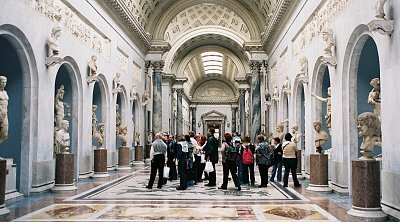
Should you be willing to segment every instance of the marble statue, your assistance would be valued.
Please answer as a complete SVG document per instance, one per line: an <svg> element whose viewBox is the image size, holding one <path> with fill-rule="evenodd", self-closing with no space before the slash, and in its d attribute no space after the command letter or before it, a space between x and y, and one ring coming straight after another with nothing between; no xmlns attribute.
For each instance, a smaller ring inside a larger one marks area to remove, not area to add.
<svg viewBox="0 0 400 222"><path fill-rule="evenodd" d="M114 90L122 88L121 87L121 83L120 78L121 74L119 73L117 73L113 80L113 88Z"/></svg>
<svg viewBox="0 0 400 222"><path fill-rule="evenodd" d="M276 133L275 137L279 137L281 141L282 142L283 142L284 134L285 136L284 129L284 125L282 124L278 124L276 127Z"/></svg>
<svg viewBox="0 0 400 222"><path fill-rule="evenodd" d="M388 0L377 0L376 3L375 8L376 12L375 17L379 19L385 19L384 17L385 15L384 10L384 6L387 1Z"/></svg>
<svg viewBox="0 0 400 222"><path fill-rule="evenodd" d="M140 137L141 137L140 133L136 132L135 135L135 140L137 147L140 143Z"/></svg>
<svg viewBox="0 0 400 222"><path fill-rule="evenodd" d="M97 148L104 148L103 146L105 141L105 137L104 130L105 132L105 127L104 123L99 123L98 126L98 130L96 130L95 134L94 132L94 137L97 141L99 143L99 147Z"/></svg>
<svg viewBox="0 0 400 222"><path fill-rule="evenodd" d="M119 128L121 124L121 117L119 111L119 104L116 104L116 132L118 136L119 132Z"/></svg>
<svg viewBox="0 0 400 222"><path fill-rule="evenodd" d="M136 101L137 99L137 95L136 84L134 84L131 86L130 93L130 100L132 101Z"/></svg>
<svg viewBox="0 0 400 222"><path fill-rule="evenodd" d="M360 114L357 119L358 124L357 129L358 127L358 136L363 139L360 149L361 149L361 158L359 159L373 159L372 155L373 151L376 146L380 146L381 142L381 123L378 117L375 113L367 112L363 112L365 113Z"/></svg>
<svg viewBox="0 0 400 222"><path fill-rule="evenodd" d="M381 109L381 105L380 86L380 80L379 78L375 78L370 81L370 84L373 88L369 94L368 97L368 101L367 99L368 104L374 105L374 112L378 117L380 119Z"/></svg>
<svg viewBox="0 0 400 222"><path fill-rule="evenodd" d="M52 30L51 36L48 38L46 43L48 48L47 55L48 57L52 57L59 56L60 52L60 48L58 40L61 35L61 28L57 26L58 27L54 27Z"/></svg>
<svg viewBox="0 0 400 222"><path fill-rule="evenodd" d="M149 102L149 94L147 90L145 90L142 97L142 106L146 106Z"/></svg>
<svg viewBox="0 0 400 222"><path fill-rule="evenodd" d="M89 65L89 74L90 76L94 76L97 75L97 68L98 68L97 64L96 60L97 62L97 56L93 55L91 57L91 62L90 60L88 67Z"/></svg>
<svg viewBox="0 0 400 222"><path fill-rule="evenodd" d="M323 40L326 42L326 48L324 49L325 55L327 55L329 57L333 57L333 53L335 48L335 42L333 36L333 30L331 29L326 28L322 30L322 36Z"/></svg>
<svg viewBox="0 0 400 222"><path fill-rule="evenodd" d="M120 141L121 142L121 146L127 146L127 133L128 129L127 125L120 125L119 128L119 135L118 133L117 137Z"/></svg>
<svg viewBox="0 0 400 222"><path fill-rule="evenodd" d="M70 136L68 132L69 124L68 120L62 120L61 123L61 128L55 130L55 152L56 154L65 153L69 153L68 150L69 150L68 146L70 145Z"/></svg>
<svg viewBox="0 0 400 222"><path fill-rule="evenodd" d="M9 126L8 119L8 104L9 98L7 92L5 91L5 87L7 83L7 78L4 76L0 76L0 144L5 141L8 137L8 130Z"/></svg>
<svg viewBox="0 0 400 222"><path fill-rule="evenodd" d="M284 79L284 83L282 87L283 91L283 92L290 93L290 87L291 89L290 85L290 81L288 75L285 75Z"/></svg>
<svg viewBox="0 0 400 222"><path fill-rule="evenodd" d="M275 85L273 88L273 92L272 97L274 98L278 98L279 96L278 87Z"/></svg>
<svg viewBox="0 0 400 222"><path fill-rule="evenodd" d="M293 125L291 129L292 139L292 143L293 141L296 145L297 146L301 138L302 133L299 132L298 127L296 124L294 127Z"/></svg>
<svg viewBox="0 0 400 222"><path fill-rule="evenodd" d="M318 100L322 102L323 102L327 103L326 108L326 116L325 114L326 125L330 133L331 131L331 87L328 87L328 97L326 98L321 97L316 95L313 93L310 94Z"/></svg>
<svg viewBox="0 0 400 222"><path fill-rule="evenodd" d="M322 153L322 148L324 144L325 144L328 139L328 134L324 131L322 129L321 122L319 121L313 123L313 126L315 130L315 144L316 150L318 153Z"/></svg>
<svg viewBox="0 0 400 222"><path fill-rule="evenodd" d="M64 89L64 85L61 85L59 89L57 89L55 99L55 126L56 130L60 129L61 127L61 123L65 116L64 104L63 100L62 102L65 93Z"/></svg>
<svg viewBox="0 0 400 222"><path fill-rule="evenodd" d="M302 59L301 57L299 61L300 69L300 77L306 77L307 75L308 61L306 57L302 57Z"/></svg>
<svg viewBox="0 0 400 222"><path fill-rule="evenodd" d="M98 120L96 115L97 105L92 105L92 137L96 131L97 127L97 124Z"/></svg>

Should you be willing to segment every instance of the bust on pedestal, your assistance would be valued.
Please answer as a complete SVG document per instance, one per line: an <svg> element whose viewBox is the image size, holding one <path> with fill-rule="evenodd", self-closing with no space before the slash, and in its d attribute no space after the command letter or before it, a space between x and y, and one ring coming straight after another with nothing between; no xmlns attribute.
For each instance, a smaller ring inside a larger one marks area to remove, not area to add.
<svg viewBox="0 0 400 222"><path fill-rule="evenodd" d="M45 60L45 64L47 68L56 64L58 64L62 62L63 60L60 56L60 48L58 40L61 35L61 28L59 27L54 27L52 30L51 36L47 39L46 43L47 47L47 56Z"/></svg>
<svg viewBox="0 0 400 222"><path fill-rule="evenodd" d="M104 148L105 137L104 130L105 132L105 127L104 123L98 123L98 128L94 134L94 138L96 139L98 143L98 147L94 150L94 173L91 178L101 178L108 177L110 176L107 171L107 150L108 149Z"/></svg>
<svg viewBox="0 0 400 222"><path fill-rule="evenodd" d="M87 80L88 84L89 83L97 82L99 79L98 80L97 69L98 69L97 62L97 56L93 55L91 56L91 60L88 65L89 69L89 74Z"/></svg>
<svg viewBox="0 0 400 222"><path fill-rule="evenodd" d="M119 147L118 152L118 166L117 170L127 170L131 169L130 166L130 157L129 152L130 154L130 149L127 145L127 129L128 131L127 125L120 125L119 128L117 137L120 141L121 143L121 147Z"/></svg>
<svg viewBox="0 0 400 222"><path fill-rule="evenodd" d="M363 218L373 218L376 220L385 220L387 215L382 211L380 195L380 163L372 157L372 153L376 146L380 146L381 142L381 123L378 116L374 113L370 112L364 112L357 117L359 134L357 135L363 139L361 146L361 157L357 160L352 160L352 209L347 213L352 216Z"/></svg>

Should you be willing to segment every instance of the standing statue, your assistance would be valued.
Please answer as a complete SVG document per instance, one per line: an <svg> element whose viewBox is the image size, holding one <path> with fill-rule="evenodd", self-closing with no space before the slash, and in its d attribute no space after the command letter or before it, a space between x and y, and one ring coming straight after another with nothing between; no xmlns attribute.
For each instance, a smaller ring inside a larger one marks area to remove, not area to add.
<svg viewBox="0 0 400 222"><path fill-rule="evenodd" d="M8 130L9 126L8 119L8 104L9 98L7 92L5 91L5 87L7 83L7 78L4 76L0 76L0 144L5 141L8 137Z"/></svg>
<svg viewBox="0 0 400 222"><path fill-rule="evenodd" d="M324 50L325 54L329 57L333 57L333 53L335 48L335 42L333 36L333 30L331 29L326 28L322 30L322 37L323 39L326 43L326 48Z"/></svg>
<svg viewBox="0 0 400 222"><path fill-rule="evenodd" d="M140 144L140 136L141 136L139 132L136 132L135 135L135 141L137 146L141 145Z"/></svg>
<svg viewBox="0 0 400 222"><path fill-rule="evenodd" d="M375 17L379 19L385 19L384 17L385 15L384 10L384 6L387 1L388 0L377 0L376 3L375 7L376 13Z"/></svg>
<svg viewBox="0 0 400 222"><path fill-rule="evenodd" d="M51 36L48 38L46 43L48 48L47 55L48 57L52 57L59 56L60 52L60 48L58 40L61 35L61 28L57 26L58 27L54 27L52 30Z"/></svg>
<svg viewBox="0 0 400 222"><path fill-rule="evenodd" d="M92 105L92 137L96 131L97 127L98 120L96 115L97 105Z"/></svg>
<svg viewBox="0 0 400 222"><path fill-rule="evenodd" d="M145 90L142 97L142 106L146 106L149 102L149 97L150 99L149 94L147 90Z"/></svg>
<svg viewBox="0 0 400 222"><path fill-rule="evenodd" d="M95 140L96 139L99 144L99 147L97 148L104 148L103 146L105 141L105 137L104 130L105 132L105 127L104 123L99 123L98 126L98 131L97 129L94 135Z"/></svg>
<svg viewBox="0 0 400 222"><path fill-rule="evenodd" d="M88 65L89 67L89 75L92 76L96 76L97 74L97 68L98 68L97 64L96 60L97 62L97 56L93 55L91 56L91 60Z"/></svg>
<svg viewBox="0 0 400 222"><path fill-rule="evenodd" d="M313 125L314 128L316 133L315 136L315 145L317 153L322 153L322 147L326 142L328 139L328 134L324 131L322 130L321 123L320 121L316 121L318 122L314 122Z"/></svg>
<svg viewBox="0 0 400 222"><path fill-rule="evenodd" d="M137 95L136 84L134 84L131 86L130 95L130 100L132 101L136 101L137 99Z"/></svg>
<svg viewBox="0 0 400 222"><path fill-rule="evenodd" d="M57 89L55 99L55 126L56 130L60 129L61 127L61 123L65 116L64 104L63 100L62 102L65 93L64 89L64 85L61 85L59 89Z"/></svg>
<svg viewBox="0 0 400 222"><path fill-rule="evenodd" d="M275 85L273 89L273 92L272 97L274 98L278 98L279 96L278 87Z"/></svg>
<svg viewBox="0 0 400 222"><path fill-rule="evenodd" d="M119 135L118 133L117 137L120 141L121 142L121 146L127 146L127 133L128 129L127 125L120 125L119 128Z"/></svg>
<svg viewBox="0 0 400 222"><path fill-rule="evenodd" d="M119 104L116 104L116 133L118 136L119 132L119 127L121 124L121 117L119 111Z"/></svg>
<svg viewBox="0 0 400 222"><path fill-rule="evenodd" d="M371 80L370 84L373 88L369 94L368 97L368 101L367 99L368 104L374 105L374 112L378 117L380 120L381 112L381 105L380 86L380 80L379 78L375 78Z"/></svg>
<svg viewBox="0 0 400 222"><path fill-rule="evenodd" d="M326 125L330 133L331 131L331 87L328 87L328 96L327 98L323 98L318 96L313 93L310 94L318 100L322 102L323 102L327 103L326 108L326 116L325 114Z"/></svg>
<svg viewBox="0 0 400 222"><path fill-rule="evenodd" d="M296 145L297 147L300 140L302 133L301 134L298 130L298 126L296 124L294 127L293 125L291 129L292 139L292 143L293 141Z"/></svg>
<svg viewBox="0 0 400 222"><path fill-rule="evenodd" d="M284 125L282 124L278 124L276 127L276 133L275 137L279 137L281 141L282 142L283 142L284 134L285 136L284 129Z"/></svg>
<svg viewBox="0 0 400 222"><path fill-rule="evenodd" d="M373 158L372 153L375 147L376 146L380 146L381 142L381 123L378 117L375 113L367 112L363 112L365 113L360 114L357 119L358 125L357 127L359 131L358 136L363 139L360 149L361 149L361 158L359 159L371 159Z"/></svg>
<svg viewBox="0 0 400 222"><path fill-rule="evenodd" d="M290 92L290 83L288 75L285 75L284 79L284 83L282 87L284 91L289 92Z"/></svg>
<svg viewBox="0 0 400 222"><path fill-rule="evenodd" d="M113 80L113 85L114 89L120 89L121 85L120 78L121 74L120 73L116 73L116 75Z"/></svg>
<svg viewBox="0 0 400 222"><path fill-rule="evenodd" d="M302 57L301 59L300 57L299 63L300 67L300 71L299 76L302 77L307 77L307 74L308 62L306 57Z"/></svg>
<svg viewBox="0 0 400 222"><path fill-rule="evenodd" d="M62 120L61 123L61 128L57 129L55 132L55 139L54 137L55 145L55 152L56 154L65 153L69 153L68 150L69 150L68 146L70 145L70 136L68 132L69 124L68 120Z"/></svg>

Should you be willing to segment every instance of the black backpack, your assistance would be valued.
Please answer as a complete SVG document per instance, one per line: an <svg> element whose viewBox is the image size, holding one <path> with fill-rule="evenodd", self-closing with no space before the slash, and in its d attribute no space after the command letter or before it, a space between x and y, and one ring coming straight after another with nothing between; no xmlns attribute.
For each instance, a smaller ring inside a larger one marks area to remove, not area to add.
<svg viewBox="0 0 400 222"><path fill-rule="evenodd" d="M235 147L232 143L228 143L227 142L228 146L226 153L227 154L226 156L227 160L234 161L236 161L237 156L238 158L239 152L239 151L237 147Z"/></svg>

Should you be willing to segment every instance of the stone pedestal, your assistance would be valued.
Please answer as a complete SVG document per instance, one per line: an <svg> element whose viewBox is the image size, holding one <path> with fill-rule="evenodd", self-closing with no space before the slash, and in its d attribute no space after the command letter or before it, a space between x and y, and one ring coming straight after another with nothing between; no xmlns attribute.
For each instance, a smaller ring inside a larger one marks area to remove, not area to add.
<svg viewBox="0 0 400 222"><path fill-rule="evenodd" d="M130 148L125 146L123 146L118 149L118 166L117 170L130 170Z"/></svg>
<svg viewBox="0 0 400 222"><path fill-rule="evenodd" d="M66 153L62 153L60 154L56 154L56 165L55 180L55 184L53 188L52 187L52 191L73 191L77 189L74 183L74 154Z"/></svg>
<svg viewBox="0 0 400 222"><path fill-rule="evenodd" d="M16 187L16 182L17 178L16 177L17 167L14 163L12 158L6 158L7 164L6 168L7 172L6 178L5 199L8 200L16 198L23 197L23 194L19 193Z"/></svg>
<svg viewBox="0 0 400 222"><path fill-rule="evenodd" d="M101 178L108 177L110 176L107 171L107 149L103 148L99 148L94 150L94 173L92 176L92 178Z"/></svg>
<svg viewBox="0 0 400 222"><path fill-rule="evenodd" d="M0 159L0 215L3 215L9 213L9 211L5 206L5 197L6 179L6 169L7 161L4 159Z"/></svg>
<svg viewBox="0 0 400 222"><path fill-rule="evenodd" d="M297 170L296 168L297 177L298 179L303 178L304 178L303 174L302 173L302 150L297 150Z"/></svg>
<svg viewBox="0 0 400 222"><path fill-rule="evenodd" d="M349 215L362 218L372 218L376 220L385 220L387 215L383 212L381 207L380 188L380 165L379 161L373 159L369 160L352 160L352 209L348 213Z"/></svg>
<svg viewBox="0 0 400 222"><path fill-rule="evenodd" d="M146 159L149 159L150 157L150 152L152 144L147 144L146 147Z"/></svg>
<svg viewBox="0 0 400 222"><path fill-rule="evenodd" d="M136 146L135 149L135 161L143 161L143 153L144 151L143 146Z"/></svg>
<svg viewBox="0 0 400 222"><path fill-rule="evenodd" d="M316 153L318 154L311 154L310 157L310 181L309 185L306 189L310 191L323 192L330 192L333 190L329 187L328 182L328 155L326 154Z"/></svg>

